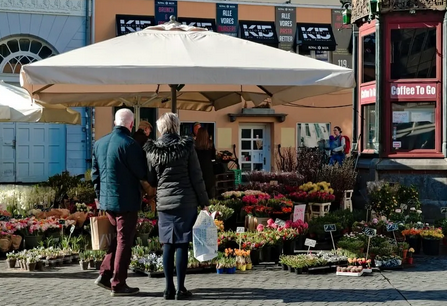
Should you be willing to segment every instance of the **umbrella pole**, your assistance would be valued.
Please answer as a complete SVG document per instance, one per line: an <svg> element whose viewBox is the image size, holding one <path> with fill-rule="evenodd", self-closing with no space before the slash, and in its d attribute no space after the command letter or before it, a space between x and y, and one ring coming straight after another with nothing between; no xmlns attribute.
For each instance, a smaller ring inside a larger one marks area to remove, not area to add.
<svg viewBox="0 0 447 306"><path fill-rule="evenodd" d="M171 92L171 112L173 113L177 113L177 85L170 84Z"/></svg>
<svg viewBox="0 0 447 306"><path fill-rule="evenodd" d="M135 105L134 110L135 126L135 130L137 130L139 126L140 122L140 105Z"/></svg>

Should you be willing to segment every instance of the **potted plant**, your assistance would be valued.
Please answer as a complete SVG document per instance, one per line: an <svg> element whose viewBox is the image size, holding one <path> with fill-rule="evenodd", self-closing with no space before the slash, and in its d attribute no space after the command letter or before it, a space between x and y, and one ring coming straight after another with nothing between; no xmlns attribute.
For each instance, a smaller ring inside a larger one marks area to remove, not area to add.
<svg viewBox="0 0 447 306"><path fill-rule="evenodd" d="M35 271L37 262L37 258L35 254L31 253L29 253L27 258L28 270L31 271Z"/></svg>
<svg viewBox="0 0 447 306"><path fill-rule="evenodd" d="M407 263L411 265L413 264L413 253L416 251L412 248L409 248L408 250L407 257L408 255L407 259Z"/></svg>
<svg viewBox="0 0 447 306"><path fill-rule="evenodd" d="M17 260L17 254L13 252L11 252L6 254L7 259L6 260L7 264L10 269L15 268Z"/></svg>
<svg viewBox="0 0 447 306"><path fill-rule="evenodd" d="M149 235L151 232L154 226L152 222L152 220L145 218L139 218L137 221L137 233L136 237L140 238L143 246L148 246Z"/></svg>
<svg viewBox="0 0 447 306"><path fill-rule="evenodd" d="M429 228L427 229L423 229L420 234L422 238L422 246L424 253L424 254L429 255L438 256L439 254L440 244L440 240L444 239L444 234L442 233L442 229L438 228Z"/></svg>
<svg viewBox="0 0 447 306"><path fill-rule="evenodd" d="M288 266L290 262L290 257L286 255L281 255L279 259L279 262L282 266L282 268L284 271L288 270Z"/></svg>
<svg viewBox="0 0 447 306"><path fill-rule="evenodd" d="M216 268L217 274L224 274L225 272L226 259L225 255L221 252L219 252L216 261Z"/></svg>
<svg viewBox="0 0 447 306"><path fill-rule="evenodd" d="M90 261L87 261L84 253L82 252L80 252L79 255L79 259L80 259L79 263L81 267L82 270L88 270L89 262Z"/></svg>
<svg viewBox="0 0 447 306"><path fill-rule="evenodd" d="M101 266L106 253L105 251L99 250L95 250L93 256L95 264L95 269L99 271Z"/></svg>
<svg viewBox="0 0 447 306"><path fill-rule="evenodd" d="M415 250L414 254L419 254L420 252L422 240L420 235L421 231L421 229L412 228L410 229L406 229L401 232L402 234L405 238L409 245L409 247L413 248Z"/></svg>

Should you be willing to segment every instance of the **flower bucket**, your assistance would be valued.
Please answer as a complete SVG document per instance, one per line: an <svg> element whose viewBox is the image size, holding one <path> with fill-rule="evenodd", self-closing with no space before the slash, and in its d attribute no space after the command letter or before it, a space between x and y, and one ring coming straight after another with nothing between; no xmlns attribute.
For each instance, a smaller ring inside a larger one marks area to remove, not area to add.
<svg viewBox="0 0 447 306"><path fill-rule="evenodd" d="M240 265L239 268L240 271L246 271L246 266L248 265L244 264L242 265Z"/></svg>
<svg viewBox="0 0 447 306"><path fill-rule="evenodd" d="M224 274L225 273L225 269L223 268L218 268L220 269L216 269L218 275L219 274Z"/></svg>
<svg viewBox="0 0 447 306"><path fill-rule="evenodd" d="M288 266L288 271L292 273L295 272L295 268L294 268L290 266Z"/></svg>
<svg viewBox="0 0 447 306"><path fill-rule="evenodd" d="M296 268L295 271L296 274L298 275L303 273L303 269L301 268Z"/></svg>
<svg viewBox="0 0 447 306"><path fill-rule="evenodd" d="M439 254L440 248L440 242L439 240L427 239L422 239L422 248L425 255L436 256L440 255Z"/></svg>
<svg viewBox="0 0 447 306"><path fill-rule="evenodd" d="M251 270L252 268L252 263L248 263L247 262L246 267L247 270Z"/></svg>
<svg viewBox="0 0 447 306"><path fill-rule="evenodd" d="M407 257L407 263L410 265L414 264L413 263L413 257Z"/></svg>
<svg viewBox="0 0 447 306"><path fill-rule="evenodd" d="M414 254L420 254L421 248L421 244L422 240L420 236L411 237L411 235L407 240L408 243L410 248L412 248L415 250Z"/></svg>
<svg viewBox="0 0 447 306"><path fill-rule="evenodd" d="M283 241L283 243L282 250L284 255L294 255L295 247L295 239L293 240L287 240Z"/></svg>
<svg viewBox="0 0 447 306"><path fill-rule="evenodd" d="M36 270L39 271L43 271L44 263L43 261L38 261L36 264Z"/></svg>
<svg viewBox="0 0 447 306"><path fill-rule="evenodd" d="M231 267L233 268L227 268L227 269L226 273L229 274L235 274L236 272L236 267Z"/></svg>
<svg viewBox="0 0 447 306"><path fill-rule="evenodd" d="M259 256L259 262L271 262L271 255L272 247L266 245L260 249Z"/></svg>
<svg viewBox="0 0 447 306"><path fill-rule="evenodd" d="M35 271L36 269L36 263L28 263L28 270L31 271Z"/></svg>
<svg viewBox="0 0 447 306"><path fill-rule="evenodd" d="M36 235L38 236L25 236L25 248L28 249L32 249L38 247L39 247L41 240L42 242L42 236L40 235Z"/></svg>
<svg viewBox="0 0 447 306"><path fill-rule="evenodd" d="M253 265L259 265L260 259L260 251L258 250L251 250L250 255L251 261Z"/></svg>
<svg viewBox="0 0 447 306"><path fill-rule="evenodd" d="M15 268L16 264L16 261L18 261L14 258L15 259L10 259L6 261L8 265L8 268L13 269L11 268Z"/></svg>
<svg viewBox="0 0 447 306"><path fill-rule="evenodd" d="M95 261L95 268L96 270L100 270L102 263L102 261Z"/></svg>
<svg viewBox="0 0 447 306"><path fill-rule="evenodd" d="M288 266L286 264L282 264L282 268L285 272L286 271L288 270Z"/></svg>
<svg viewBox="0 0 447 306"><path fill-rule="evenodd" d="M80 261L80 263L79 263L82 270L88 270L89 264L89 262L87 261Z"/></svg>

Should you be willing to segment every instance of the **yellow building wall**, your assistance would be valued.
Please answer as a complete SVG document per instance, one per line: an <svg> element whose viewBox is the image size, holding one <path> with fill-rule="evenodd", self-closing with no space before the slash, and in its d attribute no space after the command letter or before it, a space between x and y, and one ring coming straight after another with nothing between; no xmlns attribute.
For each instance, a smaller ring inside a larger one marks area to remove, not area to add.
<svg viewBox="0 0 447 306"><path fill-rule="evenodd" d="M234 122L230 122L228 113L240 113L243 106L243 103L218 111L207 112L179 111L180 119L185 122L214 122L216 126L216 145L233 143L237 145L239 140L239 123L270 123L271 133L271 165L275 166L275 156L274 151L278 144L296 146L297 123L331 123L331 128L337 125L341 127L344 134L352 138L352 90L344 91L322 96L304 99L293 103L308 107L274 106L275 112L287 114L285 122L280 123L274 118L239 118ZM154 16L154 1L140 0L96 0L95 15L95 41L97 42L115 37L116 33L115 14L143 15ZM178 17L216 18L216 3L189 2L178 1ZM250 20L275 21L275 6L239 4L238 15L238 20ZM331 23L331 10L315 8L297 8L297 22L326 23ZM97 139L110 132L113 126L113 108L96 108L95 135ZM219 140L219 135L227 137L231 128L231 141L226 141ZM348 107L338 108L327 108L341 105L349 105ZM158 114L160 115L169 110L159 109ZM230 149L225 147L217 147L217 150ZM293 138L289 135L293 132Z"/></svg>

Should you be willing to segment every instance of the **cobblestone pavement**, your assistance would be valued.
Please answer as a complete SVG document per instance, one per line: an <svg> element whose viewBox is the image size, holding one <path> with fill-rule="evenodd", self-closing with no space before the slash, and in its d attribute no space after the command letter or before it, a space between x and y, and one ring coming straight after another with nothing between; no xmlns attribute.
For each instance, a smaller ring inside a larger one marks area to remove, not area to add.
<svg viewBox="0 0 447 306"><path fill-rule="evenodd" d="M195 294L191 301L165 301L162 297L164 286L164 278L150 278L130 273L128 281L129 286L138 286L141 291L137 297L111 297L108 291L98 287L93 283L97 275L96 271L81 271L78 264L54 269L47 272L28 272L6 269L4 262L0 262L0 306L37 305L51 306L56 305L195 305L248 305L252 306L263 305L327 305L332 306L341 305L345 306L362 305L425 305L447 305L447 286L445 280L447 265L447 256L437 258L415 258L416 265L412 268L399 271L374 272L372 276L358 277L346 277L333 274L313 275L296 275L275 267L259 267L252 271L230 275L205 274L187 275L187 287Z"/></svg>

